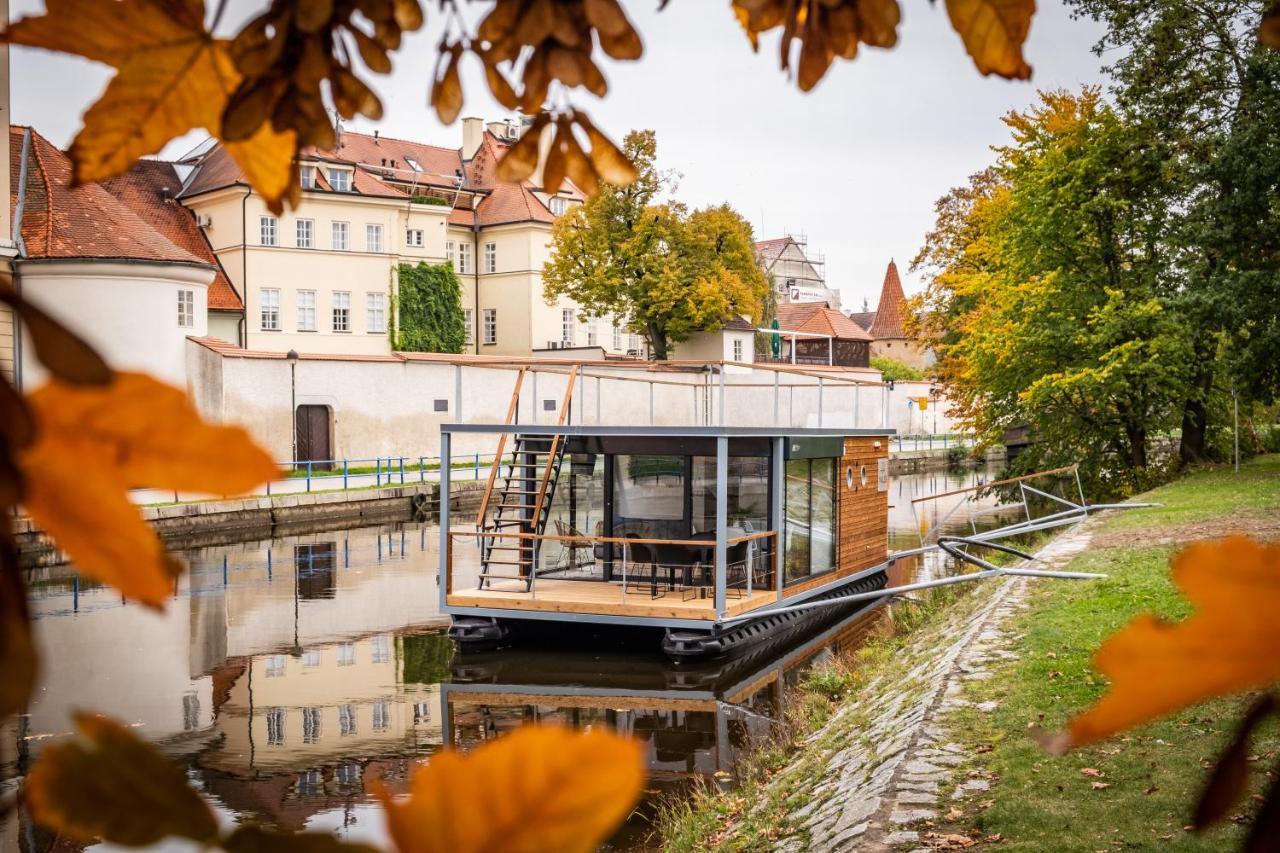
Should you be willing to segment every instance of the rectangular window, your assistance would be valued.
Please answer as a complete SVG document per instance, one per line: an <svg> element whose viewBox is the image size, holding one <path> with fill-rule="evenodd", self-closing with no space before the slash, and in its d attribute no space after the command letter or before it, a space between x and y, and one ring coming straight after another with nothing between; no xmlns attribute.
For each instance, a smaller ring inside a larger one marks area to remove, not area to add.
<svg viewBox="0 0 1280 853"><path fill-rule="evenodd" d="M186 328L191 328L194 324L194 292L190 290L179 290L177 293L178 305L178 326Z"/></svg>
<svg viewBox="0 0 1280 853"><path fill-rule="evenodd" d="M321 735L321 728L322 722L321 709L318 707L308 707L303 709L303 742L307 744L312 744L317 743Z"/></svg>
<svg viewBox="0 0 1280 853"><path fill-rule="evenodd" d="M391 648L390 637L386 635L372 637L371 646L371 662L376 664L389 662L391 659Z"/></svg>
<svg viewBox="0 0 1280 853"><path fill-rule="evenodd" d="M388 730L391 722L390 705L387 701L374 703L372 718L373 716L372 727L375 732L384 732Z"/></svg>
<svg viewBox="0 0 1280 853"><path fill-rule="evenodd" d="M836 566L836 516L835 459L793 459L786 462L785 512L785 580L789 583L831 570Z"/></svg>
<svg viewBox="0 0 1280 853"><path fill-rule="evenodd" d="M422 229L408 229L406 232L406 245L409 247L421 248L424 244L424 233Z"/></svg>
<svg viewBox="0 0 1280 853"><path fill-rule="evenodd" d="M733 361L741 362L743 360L744 350L743 341L740 339L734 339L732 347L733 357Z"/></svg>
<svg viewBox="0 0 1280 853"><path fill-rule="evenodd" d="M278 222L276 216L264 215L260 217L260 244L264 246L277 246L277 226Z"/></svg>
<svg viewBox="0 0 1280 853"><path fill-rule="evenodd" d="M456 262L456 244L452 241L446 241L446 260L454 269L456 271L458 270Z"/></svg>
<svg viewBox="0 0 1280 853"><path fill-rule="evenodd" d="M484 271L487 273L496 273L496 243L492 242L484 243Z"/></svg>
<svg viewBox="0 0 1280 853"><path fill-rule="evenodd" d="M622 331L620 326L615 325L612 329L612 349L615 351L622 351Z"/></svg>
<svg viewBox="0 0 1280 853"><path fill-rule="evenodd" d="M316 331L316 292L312 290L300 290L297 294L297 331Z"/></svg>
<svg viewBox="0 0 1280 853"><path fill-rule="evenodd" d="M573 309L562 309L562 346L567 347L571 347L575 345L575 333L576 323Z"/></svg>
<svg viewBox="0 0 1280 853"><path fill-rule="evenodd" d="M266 657L265 668L265 676L269 678L274 677L282 677L285 673L285 655L270 655Z"/></svg>
<svg viewBox="0 0 1280 853"><path fill-rule="evenodd" d="M635 334L628 334L628 351L635 353L638 355L640 351L640 337Z"/></svg>
<svg viewBox="0 0 1280 853"><path fill-rule="evenodd" d="M463 344L470 346L474 344L474 318L472 309L464 309L465 340Z"/></svg>
<svg viewBox="0 0 1280 853"><path fill-rule="evenodd" d="M595 320L589 320L587 326L587 346L594 347L598 345L597 325Z"/></svg>
<svg viewBox="0 0 1280 853"><path fill-rule="evenodd" d="M310 219L298 219L296 222L296 246L299 248L305 248L309 249L314 247L314 220Z"/></svg>
<svg viewBox="0 0 1280 853"><path fill-rule="evenodd" d="M283 746L285 741L285 712L283 708L269 708L265 714L267 733L267 745L272 746Z"/></svg>
<svg viewBox="0 0 1280 853"><path fill-rule="evenodd" d="M472 261L471 250L472 248L470 243L463 242L458 245L459 255L458 272L468 274L472 272Z"/></svg>
<svg viewBox="0 0 1280 853"><path fill-rule="evenodd" d="M357 734L357 723L356 706L352 704L339 705L339 727L341 736L348 736Z"/></svg>
<svg viewBox="0 0 1280 853"><path fill-rule="evenodd" d="M549 206L550 210L554 215L559 216L566 212L567 208L567 199L559 196L555 196L550 199Z"/></svg>
<svg viewBox="0 0 1280 853"><path fill-rule="evenodd" d="M332 249L337 250L347 250L349 247L349 223L336 221L332 223Z"/></svg>
<svg viewBox="0 0 1280 853"><path fill-rule="evenodd" d="M316 167L312 165L302 165L300 168L300 184L303 189L315 189L316 185Z"/></svg>
<svg viewBox="0 0 1280 853"><path fill-rule="evenodd" d="M381 224L366 224L366 248L369 253L378 253L382 252L382 236L383 230Z"/></svg>
<svg viewBox="0 0 1280 853"><path fill-rule="evenodd" d="M345 170L335 169L330 169L328 173L329 182L333 190L337 192L349 192L351 188L351 172Z"/></svg>
<svg viewBox="0 0 1280 853"><path fill-rule="evenodd" d="M310 649L303 652L303 666L306 668L311 668L320 667L322 660L322 652L318 649Z"/></svg>
<svg viewBox="0 0 1280 853"><path fill-rule="evenodd" d="M280 290L276 288L261 288L260 293L260 330L280 330Z"/></svg>
<svg viewBox="0 0 1280 853"><path fill-rule="evenodd" d="M368 293L366 301L367 317L366 323L368 333L386 333L386 293Z"/></svg>
<svg viewBox="0 0 1280 853"><path fill-rule="evenodd" d="M355 664L356 660L356 652L354 643L344 643L337 646L337 662L338 666L350 666Z"/></svg>
<svg viewBox="0 0 1280 853"><path fill-rule="evenodd" d="M496 344L497 333L496 318L496 309L484 309L482 318L483 322L483 343L489 345Z"/></svg>
<svg viewBox="0 0 1280 853"><path fill-rule="evenodd" d="M351 293L338 291L332 294L332 331L337 332L351 332L350 321Z"/></svg>

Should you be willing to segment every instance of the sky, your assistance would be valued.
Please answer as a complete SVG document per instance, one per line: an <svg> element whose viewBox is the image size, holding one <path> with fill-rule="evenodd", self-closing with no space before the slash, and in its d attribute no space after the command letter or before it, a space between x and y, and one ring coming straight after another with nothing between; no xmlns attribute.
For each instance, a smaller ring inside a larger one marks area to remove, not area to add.
<svg viewBox="0 0 1280 853"><path fill-rule="evenodd" d="M1008 140L1001 116L1032 104L1038 90L1106 83L1091 49L1102 31L1093 21L1075 21L1058 0L1041 2L1024 53L1035 71L1029 83L979 76L950 25L942 3L904 0L898 47L889 51L864 48L853 62L838 60L815 90L802 94L778 67L777 34L762 39L760 52L754 55L725 0L673 0L659 13L657 0L623 0L645 43L645 56L636 63L601 62L611 88L603 102L577 89L569 98L618 142L632 128L651 128L657 133L660 168L680 174L676 197L694 207L728 202L752 223L757 239L804 233L811 253L824 258L828 285L841 291L845 310L861 310L864 298L874 310L888 260L896 259L908 294L920 290L925 281L907 270L932 223L934 200L992 161L991 147ZM16 47L11 54L13 121L34 126L57 145L67 146L78 128L81 115L106 86L110 70L84 60ZM428 26L406 39L390 76L369 75L386 109L381 122L356 121L349 128L456 148L461 142L461 126L442 127L426 102L444 16L427 0ZM478 62L464 66L465 114L498 120L509 114L488 96ZM265 0L231 0L223 21L232 31L265 5ZM43 10L43 0L10 0L12 19ZM166 153L174 156L194 144L198 136L172 143ZM459 4L467 15L487 4Z"/></svg>

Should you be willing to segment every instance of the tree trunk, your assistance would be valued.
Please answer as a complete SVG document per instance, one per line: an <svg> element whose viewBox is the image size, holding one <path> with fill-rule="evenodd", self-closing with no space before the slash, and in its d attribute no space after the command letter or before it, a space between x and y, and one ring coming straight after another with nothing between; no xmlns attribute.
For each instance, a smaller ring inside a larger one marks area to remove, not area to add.
<svg viewBox="0 0 1280 853"><path fill-rule="evenodd" d="M1146 443L1147 435L1144 427L1130 425L1125 429L1129 445L1130 462L1135 470L1147 467L1147 458Z"/></svg>
<svg viewBox="0 0 1280 853"><path fill-rule="evenodd" d="M649 323L647 329L647 336L651 353L651 359L663 361L668 360L668 355L669 347L664 329L655 324Z"/></svg>
<svg viewBox="0 0 1280 853"><path fill-rule="evenodd" d="M1213 374L1211 362L1202 356L1197 346L1197 372L1193 382L1193 391L1185 402L1182 419L1179 458L1181 466L1206 461L1207 409L1206 402L1213 384Z"/></svg>

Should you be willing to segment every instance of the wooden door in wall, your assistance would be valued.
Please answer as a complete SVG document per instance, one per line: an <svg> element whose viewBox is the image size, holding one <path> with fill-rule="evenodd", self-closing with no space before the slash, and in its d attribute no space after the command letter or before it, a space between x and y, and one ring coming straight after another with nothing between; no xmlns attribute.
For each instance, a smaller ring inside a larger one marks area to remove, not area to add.
<svg viewBox="0 0 1280 853"><path fill-rule="evenodd" d="M329 407L322 405L299 405L296 410L297 461L327 461L332 459L330 442L331 428Z"/></svg>

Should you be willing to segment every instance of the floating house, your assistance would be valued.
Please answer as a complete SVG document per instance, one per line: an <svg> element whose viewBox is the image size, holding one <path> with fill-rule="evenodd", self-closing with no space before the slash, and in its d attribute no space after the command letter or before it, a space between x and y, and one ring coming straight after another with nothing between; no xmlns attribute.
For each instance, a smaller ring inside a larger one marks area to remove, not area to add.
<svg viewBox="0 0 1280 853"><path fill-rule="evenodd" d="M501 643L524 631L576 623L657 629L664 651L677 658L734 652L839 607L813 606L814 601L882 588L887 581L888 429L801 429L710 426L635 427L560 424L453 424L442 427L440 606L453 620L452 636L465 646ZM449 497L450 446L460 439L474 445L477 433L497 441L497 454L477 510L462 512Z"/></svg>

